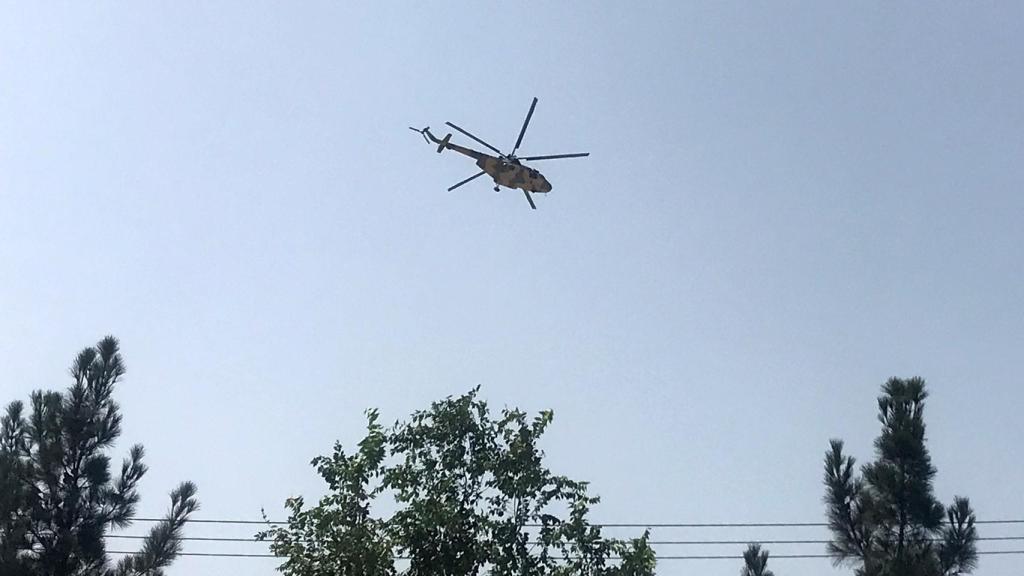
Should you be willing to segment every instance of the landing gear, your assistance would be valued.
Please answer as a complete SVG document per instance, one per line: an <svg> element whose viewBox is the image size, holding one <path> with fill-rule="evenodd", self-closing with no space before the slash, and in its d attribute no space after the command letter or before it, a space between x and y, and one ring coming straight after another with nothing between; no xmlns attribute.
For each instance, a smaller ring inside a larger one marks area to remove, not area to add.
<svg viewBox="0 0 1024 576"><path fill-rule="evenodd" d="M500 190L499 186L497 185L493 188L494 192L499 192Z"/></svg>

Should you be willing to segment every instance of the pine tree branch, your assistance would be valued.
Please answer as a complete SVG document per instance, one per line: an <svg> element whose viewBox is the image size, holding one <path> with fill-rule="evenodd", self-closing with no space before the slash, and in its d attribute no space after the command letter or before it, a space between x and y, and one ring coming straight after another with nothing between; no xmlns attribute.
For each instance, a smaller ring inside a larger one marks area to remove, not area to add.
<svg viewBox="0 0 1024 576"><path fill-rule="evenodd" d="M956 497L953 504L948 508L947 514L949 523L943 531L942 541L939 545L938 553L943 574L949 576L954 576L970 572L977 567L978 557L976 544L977 540L977 532L975 526L976 518L967 498Z"/></svg>
<svg viewBox="0 0 1024 576"><path fill-rule="evenodd" d="M145 540L141 551L122 559L114 571L108 571L107 576L162 576L164 568L170 565L181 551L182 545L183 529L190 515L199 508L196 485L186 481L171 493L171 508L166 518L155 526Z"/></svg>

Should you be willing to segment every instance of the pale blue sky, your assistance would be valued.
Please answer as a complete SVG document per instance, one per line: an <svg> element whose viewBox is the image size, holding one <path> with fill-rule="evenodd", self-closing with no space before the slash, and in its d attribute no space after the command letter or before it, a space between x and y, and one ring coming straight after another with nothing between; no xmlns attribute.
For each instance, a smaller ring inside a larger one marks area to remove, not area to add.
<svg viewBox="0 0 1024 576"><path fill-rule="evenodd" d="M142 515L162 514L168 491L183 478L198 482L205 517L279 516L283 498L322 489L307 461L333 444L358 440L365 408L375 406L391 421L437 398L481 385L489 401L557 412L546 446L553 469L591 481L604 500L594 518L611 522L821 521L821 462L829 437L841 436L863 461L877 432L874 399L886 377L920 375L931 383L928 422L941 499L968 494L981 518L1024 518L1020 376L1024 362L1024 163L1024 3L627 2L487 5L479 3L267 3L251 2L3 3L0 15L0 402L26 397L33 388L67 386L66 368L78 350L110 332L121 338L130 374L118 394L126 415L123 449L138 440L149 450ZM455 122L504 149L511 146L533 95L541 99L520 153L592 152L590 159L537 163L555 188L532 212L519 192L493 193L484 179L447 194L445 188L476 171L467 158L435 152L405 127ZM185 558L168 574L271 576L274 561ZM823 530L656 530L656 539L823 537ZM664 562L659 575L735 575L739 562ZM849 574L821 560L776 560L770 564L779 576ZM1012 576L1019 557L983 557L980 576ZM742 547L660 547L661 554L729 554ZM261 552L255 544L188 545L190 551ZM196 526L190 535L251 535L250 528ZM1020 527L984 528L983 535L1024 535ZM779 546L772 553L820 552L817 546Z"/></svg>

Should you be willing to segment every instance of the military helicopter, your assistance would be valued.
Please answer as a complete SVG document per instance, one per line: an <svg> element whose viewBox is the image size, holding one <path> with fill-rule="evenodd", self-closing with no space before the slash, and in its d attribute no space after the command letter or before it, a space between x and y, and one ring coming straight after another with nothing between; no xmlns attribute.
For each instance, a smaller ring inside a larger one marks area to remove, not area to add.
<svg viewBox="0 0 1024 576"><path fill-rule="evenodd" d="M410 127L410 129L421 134L428 143L432 142L438 145L436 152L440 153L447 149L460 153L474 159L481 171L474 175L448 188L449 192L485 174L491 175L495 184L494 191L499 192L500 186L522 189L532 209L537 209L530 193L547 193L553 188L545 177L535 169L522 165L520 161L531 161L583 157L589 156L589 153L581 153L523 157L517 157L516 153L521 143L538 101L535 96L532 103L512 152L506 155L498 149L451 122L445 122L448 126L495 152L497 156L482 153L465 147L450 143L452 134L448 133L443 139L436 138L430 131L429 127L418 129Z"/></svg>

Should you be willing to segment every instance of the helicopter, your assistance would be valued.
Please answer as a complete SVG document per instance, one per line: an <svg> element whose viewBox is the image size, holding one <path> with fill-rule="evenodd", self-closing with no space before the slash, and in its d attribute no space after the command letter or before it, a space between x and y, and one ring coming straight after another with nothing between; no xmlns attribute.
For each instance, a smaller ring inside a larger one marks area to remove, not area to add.
<svg viewBox="0 0 1024 576"><path fill-rule="evenodd" d="M427 142L437 144L437 152L441 154L446 148L474 159L481 171L449 187L448 191L454 190L486 173L491 176L495 184L494 191L498 192L501 186L514 189L522 189L532 209L537 210L531 193L546 193L551 191L552 186L540 172L521 163L525 161L586 157L590 153L580 153L522 157L516 156L516 152L521 144L539 99L534 97L512 152L506 155L498 149L451 122L446 122L447 125L496 153L494 156L451 143L452 134L448 133L443 139L439 139L432 134L429 127L418 129L410 127L410 130L420 133Z"/></svg>

